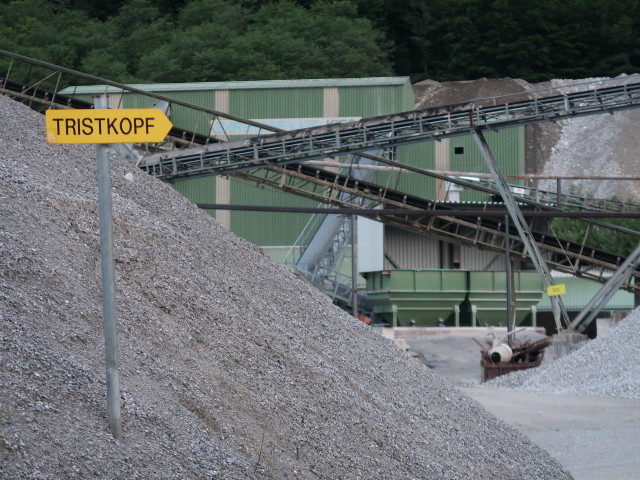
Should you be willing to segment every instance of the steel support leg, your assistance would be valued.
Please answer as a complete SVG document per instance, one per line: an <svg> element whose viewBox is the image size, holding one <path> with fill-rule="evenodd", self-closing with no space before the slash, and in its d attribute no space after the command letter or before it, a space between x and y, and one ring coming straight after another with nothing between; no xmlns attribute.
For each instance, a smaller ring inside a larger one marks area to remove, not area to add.
<svg viewBox="0 0 640 480"><path fill-rule="evenodd" d="M480 129L472 129L473 136L494 180L497 188L501 195L507 209L524 245L530 256L545 288L554 285L554 281L546 263L529 228L505 179L501 172L485 139ZM563 303L559 296L556 295L551 297L552 304L556 326L559 332L562 328L560 317L563 319L566 326L570 324L569 318ZM504 235L508 235L507 231Z"/></svg>
<svg viewBox="0 0 640 480"><path fill-rule="evenodd" d="M601 288L575 319L571 323L571 328L576 329L581 332L585 330L611 298L620 288L640 263L640 243L636 248L627 258L619 268Z"/></svg>

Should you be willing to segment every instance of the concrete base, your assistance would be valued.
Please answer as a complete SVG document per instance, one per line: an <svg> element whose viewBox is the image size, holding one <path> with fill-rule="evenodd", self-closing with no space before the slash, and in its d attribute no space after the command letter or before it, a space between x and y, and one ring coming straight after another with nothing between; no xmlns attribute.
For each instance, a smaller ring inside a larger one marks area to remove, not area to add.
<svg viewBox="0 0 640 480"><path fill-rule="evenodd" d="M588 339L587 335L576 332L561 332L552 336L552 345L550 348L554 357L555 358L559 358L568 354L580 344Z"/></svg>
<svg viewBox="0 0 640 480"><path fill-rule="evenodd" d="M397 327L381 328L381 334L386 337L392 339L403 338L407 339L420 337L446 335L450 336L473 337L481 337L491 331L498 337L505 335L507 332L507 327L488 327L484 326L482 327ZM542 327L519 327L517 330L524 328L523 332L533 332L545 335L545 329Z"/></svg>

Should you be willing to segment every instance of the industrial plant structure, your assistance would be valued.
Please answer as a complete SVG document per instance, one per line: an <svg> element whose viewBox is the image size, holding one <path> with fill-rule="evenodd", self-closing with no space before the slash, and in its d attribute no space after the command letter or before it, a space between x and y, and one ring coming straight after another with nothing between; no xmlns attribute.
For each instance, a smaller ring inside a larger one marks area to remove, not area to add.
<svg viewBox="0 0 640 480"><path fill-rule="evenodd" d="M408 77L290 80L172 84L122 85L109 81L48 92L4 79L3 90L50 105L64 101L73 108L86 108L94 95L108 95L110 108L164 108L174 126L164 143L134 146L133 162L167 182L239 236L263 248L265 252L329 294L335 302L368 322L398 326L479 325L507 325L508 309L517 323L535 325L550 304L545 288L550 279L539 273L540 258L551 268L601 282L621 263L616 257L579 244L560 245L548 239L544 220L528 222L536 229L528 245L509 223L509 214L488 220L482 211L503 205L536 211L567 205L568 196L538 191L537 186L525 182L523 175L532 170L526 157L527 126L557 116L587 115L620 108L634 108L635 100L627 105L628 91L602 90L613 102L607 108L599 94L580 93L576 96L541 94L539 102L523 93L511 98L474 99L462 104L414 111L414 93ZM621 310L633 308L632 294L621 291L607 304ZM492 168L510 179L506 190L497 190L491 184ZM69 74L91 80L90 76L26 58L26 62L56 69L58 75ZM354 141L341 134L354 131L359 147L340 143ZM535 257L529 250L537 244L545 251ZM635 285L633 278L625 282L625 288ZM329 211L342 206L338 215Z"/></svg>

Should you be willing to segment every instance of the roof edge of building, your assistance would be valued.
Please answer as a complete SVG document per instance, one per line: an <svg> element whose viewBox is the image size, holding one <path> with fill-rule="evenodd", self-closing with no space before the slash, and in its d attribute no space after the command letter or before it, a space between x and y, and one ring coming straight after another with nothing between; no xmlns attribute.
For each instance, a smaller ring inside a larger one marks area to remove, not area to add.
<svg viewBox="0 0 640 480"><path fill-rule="evenodd" d="M401 86L409 82L409 76L401 76L397 77L373 77L351 78L305 79L280 80L240 81L218 82L194 82L170 83L127 84L127 86L141 90L153 92L215 90L244 90L267 89L306 88L350 87L385 86ZM73 86L65 88L61 93L66 94L122 93L122 89L105 85L87 85L83 86Z"/></svg>

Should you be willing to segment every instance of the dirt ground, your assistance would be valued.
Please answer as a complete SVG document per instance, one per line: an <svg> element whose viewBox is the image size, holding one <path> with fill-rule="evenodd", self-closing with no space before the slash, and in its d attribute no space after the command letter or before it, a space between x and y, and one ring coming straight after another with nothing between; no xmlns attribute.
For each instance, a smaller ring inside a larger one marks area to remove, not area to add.
<svg viewBox="0 0 640 480"><path fill-rule="evenodd" d="M440 338L422 337L407 339L411 352L434 371L455 384L489 411L526 435L537 444L546 450L570 471L576 480L625 480L640 477L640 458L637 453L640 447L640 400L598 397L533 394L486 387L480 384L479 347L470 337L445 335Z"/></svg>
<svg viewBox="0 0 640 480"><path fill-rule="evenodd" d="M637 453L640 446L640 400L596 397L584 397L534 394L474 386L462 387L463 391L482 404L485 408L523 433L551 454L570 471L576 480L627 480L640 477L640 457Z"/></svg>

